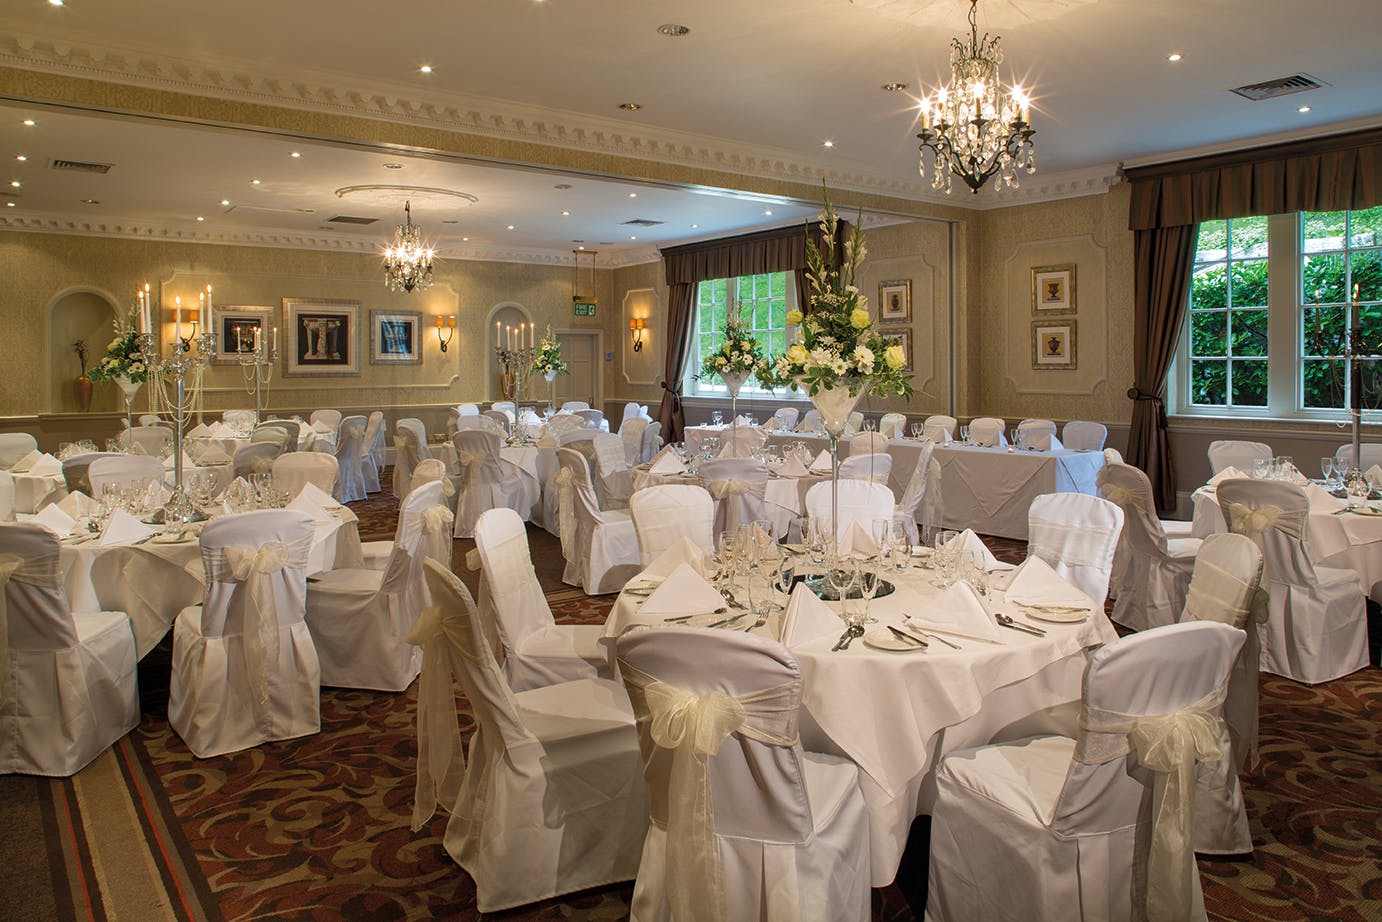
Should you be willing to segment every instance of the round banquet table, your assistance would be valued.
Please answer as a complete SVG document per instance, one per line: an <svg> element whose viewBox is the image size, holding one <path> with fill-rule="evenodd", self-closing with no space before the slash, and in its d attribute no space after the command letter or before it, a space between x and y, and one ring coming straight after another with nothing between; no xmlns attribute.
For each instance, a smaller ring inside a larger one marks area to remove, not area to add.
<svg viewBox="0 0 1382 922"><path fill-rule="evenodd" d="M1073 734L1081 698L1086 649L1117 639L1112 624L1091 602L1090 616L1076 624L1042 624L1046 637L996 630L996 643L950 637L961 649L952 649L933 640L926 651L887 652L856 642L844 651L832 652L835 634L791 646L804 678L799 732L804 749L847 757L860 767L860 783L869 815L873 887L886 886L895 878L913 818L930 812L934 797L934 768L949 751L1043 733ZM883 624L902 625L902 613L935 615L940 593L927 570L914 568L884 577L899 584L897 593L873 601L870 613ZM606 642L634 625L660 625L665 615L641 617L638 610L647 597L622 591L605 623ZM777 614L758 632L777 637ZM1003 611L1004 593L995 587L993 609Z"/></svg>

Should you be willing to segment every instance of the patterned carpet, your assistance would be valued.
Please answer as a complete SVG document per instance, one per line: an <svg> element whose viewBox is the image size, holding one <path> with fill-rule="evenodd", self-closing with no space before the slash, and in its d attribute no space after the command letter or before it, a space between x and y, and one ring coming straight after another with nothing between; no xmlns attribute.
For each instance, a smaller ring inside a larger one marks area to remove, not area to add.
<svg viewBox="0 0 1382 922"><path fill-rule="evenodd" d="M473 882L448 857L440 845L444 815L416 834L409 831L414 765L414 695L325 690L321 697L322 733L207 761L194 759L146 694L146 715L139 728L72 780L0 777L0 806L8 834L0 838L0 918L22 920L476 919ZM1201 862L1209 918L1227 920L1382 920L1382 673L1374 667L1314 689L1269 676L1262 683L1262 766L1244 781L1256 848L1251 862ZM560 554L554 538L530 528L533 555L557 619L569 623L602 622L612 597L592 599L559 583ZM919 920L924 902L926 822L919 820L897 885L874 892L874 920ZM561 898L496 916L516 920L613 920L627 917L628 885ZM357 506L364 538L391 536L397 506L388 496ZM1021 542L989 541L1001 559L1021 560ZM461 565L471 542L455 542L456 567L473 587L476 578ZM465 732L471 727L468 704L457 699ZM156 656L140 669L157 673Z"/></svg>

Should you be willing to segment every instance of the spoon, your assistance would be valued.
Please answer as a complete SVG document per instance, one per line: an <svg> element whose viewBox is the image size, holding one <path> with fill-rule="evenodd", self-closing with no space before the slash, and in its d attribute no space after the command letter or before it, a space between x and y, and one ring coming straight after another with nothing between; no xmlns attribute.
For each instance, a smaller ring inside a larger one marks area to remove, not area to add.
<svg viewBox="0 0 1382 922"><path fill-rule="evenodd" d="M864 628L860 623L849 627L843 640L842 644L836 648L840 650L847 650L854 639L861 636L866 632Z"/></svg>
<svg viewBox="0 0 1382 922"><path fill-rule="evenodd" d="M995 613L995 617L997 621L1001 626L1031 634L1035 636L1045 637L1045 631L1015 620L1003 613Z"/></svg>

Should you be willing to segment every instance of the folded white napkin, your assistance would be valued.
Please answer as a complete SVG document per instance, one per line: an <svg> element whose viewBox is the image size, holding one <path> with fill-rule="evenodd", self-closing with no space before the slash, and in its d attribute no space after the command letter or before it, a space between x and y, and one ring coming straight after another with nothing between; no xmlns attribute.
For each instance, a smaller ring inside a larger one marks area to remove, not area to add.
<svg viewBox="0 0 1382 922"><path fill-rule="evenodd" d="M752 425L749 419L746 415L738 415L733 421L733 427L747 427Z"/></svg>
<svg viewBox="0 0 1382 922"><path fill-rule="evenodd" d="M826 473L832 471L832 463L830 454L828 450L822 449L812 462L810 466L810 471L817 473Z"/></svg>
<svg viewBox="0 0 1382 922"><path fill-rule="evenodd" d="M658 556L643 572L640 576L664 579L681 566L688 566L701 576L705 576L705 551L688 538L682 536Z"/></svg>
<svg viewBox="0 0 1382 922"><path fill-rule="evenodd" d="M29 519L29 523L39 525L51 531L60 537L71 533L76 523L76 518L70 515L57 504L49 504L41 509L36 515Z"/></svg>
<svg viewBox="0 0 1382 922"><path fill-rule="evenodd" d="M215 422L210 427L209 434L214 437L223 438L228 438L235 437L236 431L235 429L223 422Z"/></svg>
<svg viewBox="0 0 1382 922"><path fill-rule="evenodd" d="M798 646L827 636L837 636L843 631L843 623L839 616L806 587L804 583L799 583L792 592L782 619L781 642L788 647Z"/></svg>
<svg viewBox="0 0 1382 922"><path fill-rule="evenodd" d="M776 472L779 476L796 478L805 477L809 475L808 469L796 455L790 455L776 468Z"/></svg>
<svg viewBox="0 0 1382 922"><path fill-rule="evenodd" d="M952 542L952 546L958 546L981 559L986 570L999 569L1012 569L1013 565L1000 562L988 549L972 529L966 529Z"/></svg>
<svg viewBox="0 0 1382 922"><path fill-rule="evenodd" d="M77 491L69 494L56 504L60 508L75 520L88 518L99 506L96 501L81 491Z"/></svg>
<svg viewBox="0 0 1382 922"><path fill-rule="evenodd" d="M707 581L688 564L679 564L640 608L640 615L691 615L713 612L725 605L725 600Z"/></svg>
<svg viewBox="0 0 1382 922"><path fill-rule="evenodd" d="M327 523L335 521L329 512L325 508L312 498L305 496L305 489L289 502L285 508L302 512L308 515L317 523Z"/></svg>
<svg viewBox="0 0 1382 922"><path fill-rule="evenodd" d="M912 620L921 624L992 640L1002 640L996 622L968 584L963 582L956 582L935 596L931 596L925 603L904 607Z"/></svg>
<svg viewBox="0 0 1382 922"><path fill-rule="evenodd" d="M1382 467L1374 463L1364 474L1365 478L1369 484L1375 487L1382 483Z"/></svg>
<svg viewBox="0 0 1382 922"><path fill-rule="evenodd" d="M190 438L201 437L212 437L213 433L211 427L204 424L199 424L186 432L186 437Z"/></svg>
<svg viewBox="0 0 1382 922"><path fill-rule="evenodd" d="M861 557L869 557L878 553L878 544L867 528L858 521L854 521L850 525L841 548L843 554Z"/></svg>
<svg viewBox="0 0 1382 922"><path fill-rule="evenodd" d="M62 474L63 463L52 455L44 453L38 458L30 469L29 473L36 476L53 476Z"/></svg>
<svg viewBox="0 0 1382 922"><path fill-rule="evenodd" d="M112 514L98 541L100 546L105 547L131 543L153 535L153 530L123 509L116 509Z"/></svg>
<svg viewBox="0 0 1382 922"><path fill-rule="evenodd" d="M1022 605L1056 605L1091 606L1092 602L1087 596L1061 577L1042 558L1031 556L1020 565L1006 591L1006 601Z"/></svg>
<svg viewBox="0 0 1382 922"><path fill-rule="evenodd" d="M189 469L195 466L194 460L184 451L182 457L182 461L184 469ZM163 465L166 470L173 470L175 466L175 456L170 454L168 458L164 459Z"/></svg>
<svg viewBox="0 0 1382 922"><path fill-rule="evenodd" d="M649 469L650 473L661 475L674 475L684 473L687 468L675 451L666 451L652 463Z"/></svg>
<svg viewBox="0 0 1382 922"><path fill-rule="evenodd" d="M203 467L208 466L215 466L233 463L231 457L220 447L213 446L206 448L198 459L198 464Z"/></svg>
<svg viewBox="0 0 1382 922"><path fill-rule="evenodd" d="M1208 481L1208 485L1216 487L1220 483L1226 480L1233 479L1244 479L1250 475L1235 466L1231 465L1211 477Z"/></svg>
<svg viewBox="0 0 1382 922"><path fill-rule="evenodd" d="M43 454L36 449L29 452L14 463L9 470L12 473L28 473Z"/></svg>

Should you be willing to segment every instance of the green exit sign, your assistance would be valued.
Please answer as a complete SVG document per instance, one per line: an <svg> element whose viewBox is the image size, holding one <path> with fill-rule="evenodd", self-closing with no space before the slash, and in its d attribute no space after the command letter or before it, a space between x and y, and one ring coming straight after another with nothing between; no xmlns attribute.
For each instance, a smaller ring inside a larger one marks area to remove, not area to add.
<svg viewBox="0 0 1382 922"><path fill-rule="evenodd" d="M593 299L586 300L580 299L573 299L573 308L574 316L579 317L596 317L596 312L597 302Z"/></svg>

